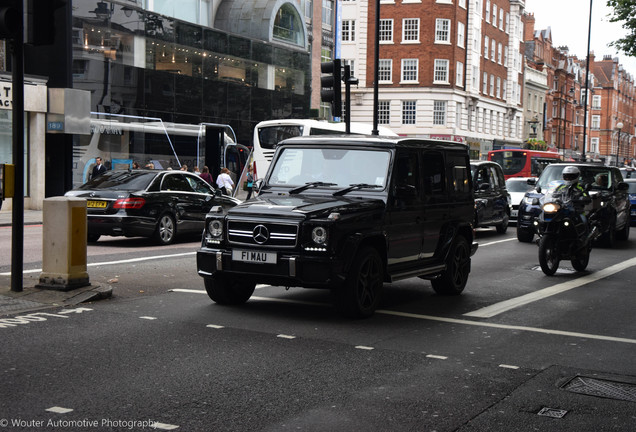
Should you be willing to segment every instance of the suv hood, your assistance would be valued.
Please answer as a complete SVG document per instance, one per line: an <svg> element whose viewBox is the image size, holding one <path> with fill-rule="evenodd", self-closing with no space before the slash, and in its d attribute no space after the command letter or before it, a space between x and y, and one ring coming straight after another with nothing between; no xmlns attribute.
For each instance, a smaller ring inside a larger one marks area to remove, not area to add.
<svg viewBox="0 0 636 432"><path fill-rule="evenodd" d="M337 196L339 197L303 195L281 195L266 194L243 203L229 210L228 216L275 216L296 217L301 219L327 217L334 211L344 216L348 213L354 212L358 214L362 211L384 210L385 204L383 200L376 198L355 197Z"/></svg>

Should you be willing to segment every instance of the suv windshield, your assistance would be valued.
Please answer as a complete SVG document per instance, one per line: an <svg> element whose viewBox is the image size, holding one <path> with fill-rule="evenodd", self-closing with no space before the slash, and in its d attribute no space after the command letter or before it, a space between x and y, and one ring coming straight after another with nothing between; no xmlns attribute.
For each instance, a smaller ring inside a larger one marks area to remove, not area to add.
<svg viewBox="0 0 636 432"><path fill-rule="evenodd" d="M591 185L593 189L607 189L612 187L611 169L603 166L577 166L577 167L580 171L579 181L582 186ZM541 175L536 186L540 186L542 189L547 190L552 182L563 180L562 173L563 169L569 165L556 165L552 164L547 166ZM603 178L605 178L606 182L602 182Z"/></svg>
<svg viewBox="0 0 636 432"><path fill-rule="evenodd" d="M80 190L92 190L96 189L107 190L117 190L136 191L146 189L148 185L156 176L158 172L130 171L108 171L100 176L87 182L78 188Z"/></svg>
<svg viewBox="0 0 636 432"><path fill-rule="evenodd" d="M330 183L332 187L341 188L356 184L374 185L384 188L386 184L390 159L390 152L385 150L321 148L323 149L286 147L279 155L271 171L268 181L269 185L279 186L284 185L299 186L307 183L318 182Z"/></svg>

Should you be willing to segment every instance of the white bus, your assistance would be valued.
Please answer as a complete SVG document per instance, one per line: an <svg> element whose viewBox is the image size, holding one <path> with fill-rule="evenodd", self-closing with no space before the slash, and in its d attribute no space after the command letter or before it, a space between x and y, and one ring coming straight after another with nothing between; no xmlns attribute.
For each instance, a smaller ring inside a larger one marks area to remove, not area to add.
<svg viewBox="0 0 636 432"><path fill-rule="evenodd" d="M206 130L211 127L223 130L223 143L217 143L219 164L228 168L235 180L242 174L248 159L250 151L247 147L237 143L235 133L229 125L203 123L197 124L183 124L164 122L158 118L92 112L91 117L91 135L78 135L74 142L73 153L74 170L73 175L73 186L77 187L89 180L96 157L101 157L108 169L127 169L132 167L133 161L139 162L142 168L147 164L152 163L155 169L178 169L185 163L191 171L196 165L200 168L206 164ZM211 165L209 171L214 172Z"/></svg>
<svg viewBox="0 0 636 432"><path fill-rule="evenodd" d="M287 119L283 120L269 120L258 123L254 129L253 142L253 165L255 178L261 178L265 176L271 162L276 147L279 142L285 139L299 136L344 134L346 130L346 124L306 119ZM351 134L358 134L371 135L372 131L372 125L351 122ZM398 136L386 127L378 127L379 135L384 136Z"/></svg>

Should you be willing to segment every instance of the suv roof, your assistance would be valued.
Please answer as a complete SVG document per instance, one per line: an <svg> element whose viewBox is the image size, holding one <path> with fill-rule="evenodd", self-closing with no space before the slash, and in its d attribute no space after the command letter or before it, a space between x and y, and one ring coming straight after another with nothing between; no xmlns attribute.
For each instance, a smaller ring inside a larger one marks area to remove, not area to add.
<svg viewBox="0 0 636 432"><path fill-rule="evenodd" d="M335 145L363 146L367 148L423 147L429 147L433 149L460 150L465 150L469 147L465 144L452 141L426 139L382 137L373 135L344 135L315 136L295 137L284 140L278 145L289 144L316 145L320 146Z"/></svg>

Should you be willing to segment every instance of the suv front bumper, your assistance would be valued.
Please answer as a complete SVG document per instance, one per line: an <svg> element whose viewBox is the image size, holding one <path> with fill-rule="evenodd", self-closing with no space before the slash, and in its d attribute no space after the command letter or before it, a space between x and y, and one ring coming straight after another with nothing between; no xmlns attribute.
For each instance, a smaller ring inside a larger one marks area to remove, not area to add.
<svg viewBox="0 0 636 432"><path fill-rule="evenodd" d="M254 263L233 260L231 249L215 249L204 247L197 251L197 264L198 274L203 277L209 277L218 272L234 275L238 278L248 278L257 283L263 283L278 286L294 286L312 288L333 288L342 285L346 277L346 271L343 260L327 256L307 255L291 252L277 252L276 264Z"/></svg>

